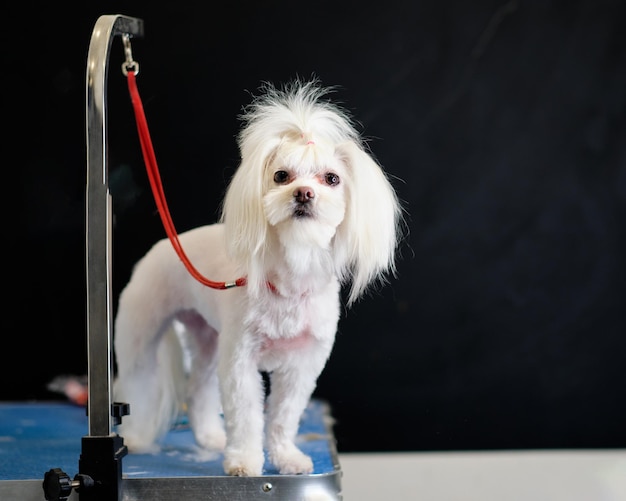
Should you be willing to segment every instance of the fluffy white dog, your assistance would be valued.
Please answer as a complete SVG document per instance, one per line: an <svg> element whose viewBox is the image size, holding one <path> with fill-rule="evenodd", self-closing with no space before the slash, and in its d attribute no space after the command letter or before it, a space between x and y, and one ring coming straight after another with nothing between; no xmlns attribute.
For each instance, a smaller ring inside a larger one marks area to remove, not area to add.
<svg viewBox="0 0 626 501"><path fill-rule="evenodd" d="M268 84L245 110L239 140L241 162L226 192L220 223L194 229L180 235L181 245L196 269L205 277L229 282L241 277L240 286L217 291L192 278L167 239L159 242L137 263L130 281L120 296L115 325L115 349L117 373L114 389L115 400L130 403L130 414L117 429L131 452L152 451L174 422L182 401L186 402L189 420L198 445L224 451L224 470L228 475L257 476L263 472L265 446L270 461L283 474L304 474L313 472L312 460L294 445L300 419L333 347L340 311L340 287L349 284L348 306L358 299L371 285L394 273L401 209L395 191L377 163L371 158L347 113L324 98L329 92L316 81L295 81L280 89ZM173 322L185 327L185 342L168 333ZM271 375L267 399L262 372ZM186 349L189 362L187 366L181 361Z"/></svg>

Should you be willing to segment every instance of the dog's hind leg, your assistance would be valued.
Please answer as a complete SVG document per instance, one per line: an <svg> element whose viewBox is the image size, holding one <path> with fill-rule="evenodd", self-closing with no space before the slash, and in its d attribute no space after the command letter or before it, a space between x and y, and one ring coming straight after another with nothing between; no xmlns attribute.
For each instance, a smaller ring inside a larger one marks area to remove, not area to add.
<svg viewBox="0 0 626 501"><path fill-rule="evenodd" d="M217 373L217 357L218 335L217 331L207 324L200 315L192 311L186 311L176 317L185 325L183 334L190 361L190 371L187 389L187 398L189 422L197 442L204 448L221 451L225 448L226 438L221 413L221 406Z"/></svg>
<svg viewBox="0 0 626 501"><path fill-rule="evenodd" d="M134 308L138 305L125 304L120 307L116 320L116 332L115 341L117 372L114 384L114 399L119 402L127 402L130 407L130 414L123 417L117 431L123 438L130 451L137 453L153 452L159 449L157 442L171 427L179 411L179 400L177 393L180 389L180 374L183 370L181 347L176 335L167 322L159 324L164 320L154 315L138 315Z"/></svg>

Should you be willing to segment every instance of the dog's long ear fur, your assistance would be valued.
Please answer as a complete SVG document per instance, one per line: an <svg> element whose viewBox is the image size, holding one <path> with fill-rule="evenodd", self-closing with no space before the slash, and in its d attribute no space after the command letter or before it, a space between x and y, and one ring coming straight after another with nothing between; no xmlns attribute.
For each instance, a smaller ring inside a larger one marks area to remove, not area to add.
<svg viewBox="0 0 626 501"><path fill-rule="evenodd" d="M395 274L395 256L399 235L399 226L401 215L401 207L395 191L378 163L356 142L347 142L337 146L337 154L345 161L351 179L347 184L349 192L345 219L339 226L335 239L335 251L344 257L347 266L348 280L352 283L347 304L353 304L365 291L369 285L377 280L384 281L387 273Z"/></svg>
<svg viewBox="0 0 626 501"><path fill-rule="evenodd" d="M264 172L280 142L279 138L268 136L252 143L244 143L242 154L242 161L231 181L225 196L222 209L221 222L225 223L226 238L229 254L239 262L249 264L250 258L262 253L267 231L267 223L262 202L263 194Z"/></svg>

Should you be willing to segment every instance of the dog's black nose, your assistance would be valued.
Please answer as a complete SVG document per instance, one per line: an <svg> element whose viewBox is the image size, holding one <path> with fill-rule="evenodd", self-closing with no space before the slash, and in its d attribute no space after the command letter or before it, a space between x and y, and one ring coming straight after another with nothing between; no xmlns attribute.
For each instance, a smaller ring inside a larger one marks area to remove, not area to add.
<svg viewBox="0 0 626 501"><path fill-rule="evenodd" d="M306 186L302 186L295 189L293 193L294 197L298 203L307 203L315 197L315 191L310 187Z"/></svg>

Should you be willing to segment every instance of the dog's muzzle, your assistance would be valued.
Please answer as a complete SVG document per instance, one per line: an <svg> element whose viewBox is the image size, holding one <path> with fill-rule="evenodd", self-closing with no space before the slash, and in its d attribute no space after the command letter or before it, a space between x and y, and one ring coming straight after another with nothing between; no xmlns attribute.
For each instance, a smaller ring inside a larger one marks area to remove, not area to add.
<svg viewBox="0 0 626 501"><path fill-rule="evenodd" d="M302 217L311 217L313 214L313 202L315 198L315 191L310 186L300 186L294 189L293 194L295 207L294 208L294 216L299 218Z"/></svg>

